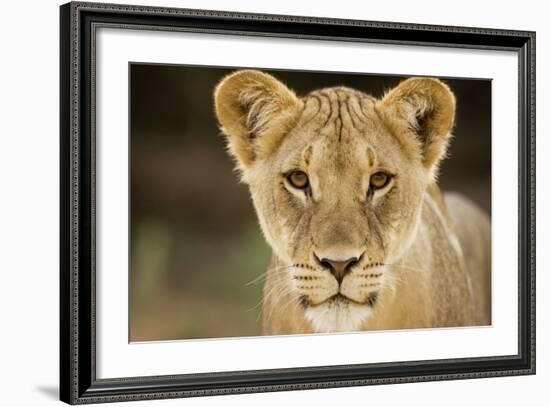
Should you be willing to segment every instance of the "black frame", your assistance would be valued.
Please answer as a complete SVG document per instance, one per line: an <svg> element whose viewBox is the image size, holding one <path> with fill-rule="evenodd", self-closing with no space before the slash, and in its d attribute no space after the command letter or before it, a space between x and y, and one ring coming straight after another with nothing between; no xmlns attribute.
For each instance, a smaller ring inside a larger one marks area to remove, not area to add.
<svg viewBox="0 0 550 407"><path fill-rule="evenodd" d="M531 374L535 373L535 32L318 18L104 4L74 2L60 6L60 139L61 151L60 180L61 184L60 209L60 399L68 403L75 404L303 389ZM97 379L95 372L95 200L95 28L108 25L127 29L170 30L208 33L401 44L408 45L516 51L519 58L519 192L519 265L519 347L518 354L498 357L488 357L279 369L267 370L110 379Z"/></svg>

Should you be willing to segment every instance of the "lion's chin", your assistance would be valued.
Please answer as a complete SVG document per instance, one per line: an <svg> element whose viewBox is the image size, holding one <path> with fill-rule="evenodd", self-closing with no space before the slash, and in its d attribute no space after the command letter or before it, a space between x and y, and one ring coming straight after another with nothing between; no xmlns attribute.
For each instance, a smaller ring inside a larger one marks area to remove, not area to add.
<svg viewBox="0 0 550 407"><path fill-rule="evenodd" d="M305 316L312 325L314 330L319 333L342 332L351 332L360 330L364 322L368 319L372 312L372 307L366 304L360 304L349 300L341 295L338 295L320 304L308 306L305 311Z"/></svg>

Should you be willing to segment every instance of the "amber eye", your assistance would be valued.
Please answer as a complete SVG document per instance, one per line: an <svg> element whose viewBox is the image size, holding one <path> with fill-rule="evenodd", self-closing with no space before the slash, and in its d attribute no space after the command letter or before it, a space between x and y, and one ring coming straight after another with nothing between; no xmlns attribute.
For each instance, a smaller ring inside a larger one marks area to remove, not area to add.
<svg viewBox="0 0 550 407"><path fill-rule="evenodd" d="M388 184L392 177L388 174L380 171L371 175L370 182L370 187L375 190L378 189L384 188Z"/></svg>
<svg viewBox="0 0 550 407"><path fill-rule="evenodd" d="M304 189L308 187L309 183L308 177L307 174L302 171L294 171L287 175L287 179L290 184L294 187L298 189Z"/></svg>

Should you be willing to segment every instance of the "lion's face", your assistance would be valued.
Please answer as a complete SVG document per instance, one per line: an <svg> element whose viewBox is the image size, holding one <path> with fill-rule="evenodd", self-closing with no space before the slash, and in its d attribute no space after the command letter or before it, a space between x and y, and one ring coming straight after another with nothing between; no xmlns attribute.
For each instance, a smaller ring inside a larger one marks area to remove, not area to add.
<svg viewBox="0 0 550 407"><path fill-rule="evenodd" d="M452 120L445 122L446 129L431 129L435 125L439 126L441 107L401 88L407 81L380 101L358 91L346 88L327 88L299 98L273 78L257 71L240 71L224 80L217 89L216 102L218 116L229 141L229 146L242 172L243 181L249 185L255 208L266 239L285 266L276 271L287 276L291 288L304 306L305 314L317 331L355 330L368 316L375 306L381 289L393 280L386 267L398 259L407 248L415 234L425 190L434 177L439 159L444 153ZM432 87L449 98L454 113L454 99L446 86L436 80L412 80L424 83L423 92ZM444 140L434 139L436 134L444 133Z"/></svg>

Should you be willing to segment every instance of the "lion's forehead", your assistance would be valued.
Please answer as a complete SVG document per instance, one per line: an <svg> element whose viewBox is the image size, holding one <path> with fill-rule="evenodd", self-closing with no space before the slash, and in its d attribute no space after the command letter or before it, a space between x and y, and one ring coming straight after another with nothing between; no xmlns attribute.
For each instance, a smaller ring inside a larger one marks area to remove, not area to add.
<svg viewBox="0 0 550 407"><path fill-rule="evenodd" d="M379 118L375 106L376 99L371 96L349 88L339 87L321 89L310 93L304 99L304 111L300 121L302 125L316 128L318 132L334 142L343 143L349 142L358 133L365 134L372 130Z"/></svg>
<svg viewBox="0 0 550 407"><path fill-rule="evenodd" d="M364 171L366 163L372 165L373 157L380 156L388 158L399 150L399 146L377 111L376 106L376 99L371 96L350 88L339 87L321 89L310 93L304 99L304 110L296 126L286 141L285 155L291 155L294 160L298 155L305 156L312 161L321 160L323 164L332 163L347 168L352 167L354 163Z"/></svg>
<svg viewBox="0 0 550 407"><path fill-rule="evenodd" d="M396 174L403 166L405 157L398 142L387 127L376 110L376 100L371 96L350 88L336 87L317 90L304 97L304 110L297 124L284 140L276 156L272 160L282 173L298 169L306 171L314 185L324 194L332 194L341 193L351 199L363 194L364 190L368 185L368 179L373 172L380 169Z"/></svg>

